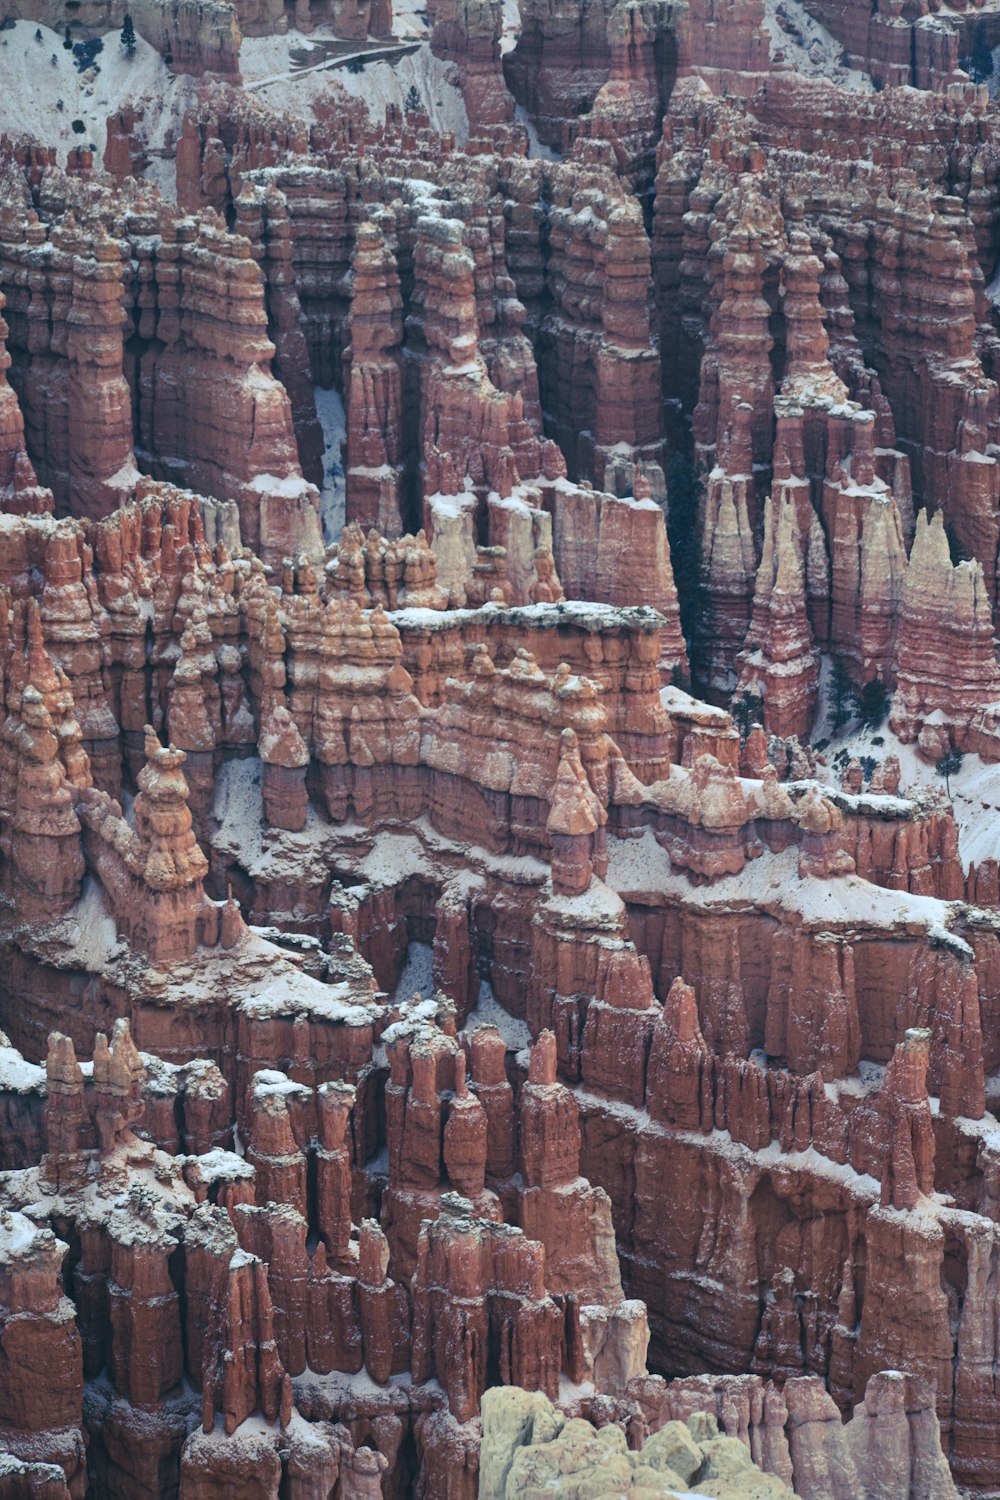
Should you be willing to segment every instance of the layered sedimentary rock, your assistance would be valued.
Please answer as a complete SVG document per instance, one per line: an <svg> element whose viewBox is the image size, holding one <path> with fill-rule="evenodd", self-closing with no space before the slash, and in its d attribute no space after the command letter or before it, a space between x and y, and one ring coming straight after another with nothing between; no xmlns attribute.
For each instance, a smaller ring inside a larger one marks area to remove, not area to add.
<svg viewBox="0 0 1000 1500"><path fill-rule="evenodd" d="M556 1394L559 1370L629 1405L644 1374L647 1301L656 1363L679 1374L705 1356L768 1373L818 1371L848 1405L875 1370L911 1360L889 1290L906 1266L886 1238L899 1214L932 1258L937 1221L934 1132L921 1068L893 1062L881 1090L852 1092L858 1061L918 1045L939 1103L944 1163L963 1161L984 1108L982 1079L997 1046L988 982L995 936L935 899L956 890L946 835L918 803L780 784L774 772L741 781L731 721L658 684L662 616L603 607L580 615L579 666L542 670L523 645L498 667L483 650L448 652L447 609L383 609L389 545L343 539L321 586L309 564L287 569L274 595L251 554L206 545L200 508L171 489L148 483L144 500L89 528L95 584L90 600L113 666L109 716L149 710L190 745L192 789L217 777L209 861L195 842L184 755L146 731L122 731L119 776L137 788L131 823L93 779L75 716L74 679L52 667L57 621L18 602L6 660L11 896L34 935L13 927L6 941L19 982L70 963L94 972L94 1004L52 1051L44 1128L17 1106L24 1167L46 1151L62 1193L88 1180L74 1152L109 1152L142 1116L139 1055L105 1063L97 1025L128 1017L167 1097L183 1095L184 1139L159 1105L147 1127L184 1179L171 1213L226 1212L249 1260L226 1295L221 1347L257 1348L251 1373L230 1389L223 1356L210 1400L237 1436L253 1412L333 1411L296 1383L305 1369L368 1373L380 1383L405 1368L444 1387L438 1437L475 1415L498 1347L502 1378ZM811 1167L781 1167L781 1145L830 1162L844 1207L892 1270L869 1278L860 1330L838 1343L859 1244L838 1245L823 1315L834 1332L803 1367L791 1354L796 1259L756 1261L759 1204L777 1202L782 1170L813 1193ZM730 1211L745 1218L757 1286L669 1342L691 1302L685 1260L681 1181L708 1152ZM182 1485L240 1463L242 1451L192 1438L169 1393L182 1367L172 1363L145 1395L121 1380L119 1404L89 1418L105 1471L147 1461L130 1450L131 1410L154 1408ZM766 917L734 916L728 890L762 863L843 889L843 924L778 897ZM484 951L496 996L538 1036L528 1071L509 1086L501 1034L466 1027ZM434 935L435 1002L376 1003L372 977L391 991L412 936ZM941 1296L921 1269L909 1289L909 1318L925 1294L928 1337L910 1368L931 1377L944 1355ZM6 998L3 1019L14 1046L40 1057L60 1012L58 986L30 1019ZM54 534L72 539L81 523L27 517L6 535L5 575L23 599L16 562ZM442 1308L467 1274L468 1317L480 1350L460 1369L443 1354L456 1335ZM528 639L574 617L560 604L494 612L498 633ZM246 1157L233 1157L208 1077L180 1075L205 1056L234 1100ZM205 879L239 892L250 916L288 944L308 933L298 967L244 927L235 902L206 895ZM132 654L128 590L151 598L152 650ZM88 955L64 923L96 899L101 943ZM752 978L733 980L756 940L766 958L767 1005ZM957 1457L976 1445L939 1393ZM352 1234L378 1185L382 1221ZM853 932L850 902L873 901L866 932ZM227 679L228 652L246 651L248 679ZM179 1012L165 1003L185 966L191 977ZM437 689L428 671L439 650L454 674ZM89 1086L72 1047L97 1049ZM402 661L422 661L422 702ZM610 670L633 652L646 676ZM478 632L493 616L460 610ZM328 870L357 869L334 889ZM765 1046L771 1067L745 1056ZM381 1031L386 1063L370 1051Z"/></svg>
<svg viewBox="0 0 1000 1500"><path fill-rule="evenodd" d="M19 403L7 380L7 373L12 361L6 347L8 328L2 317L2 303L0 304L0 418L0 493L4 512L13 514L51 511L53 503L51 493L39 485L24 444L24 420Z"/></svg>
<svg viewBox="0 0 1000 1500"><path fill-rule="evenodd" d="M503 14L502 5L496 0L463 0L457 5L452 0L435 7L431 46L436 56L455 63L459 67L462 92L473 133L514 120L514 101L507 89L503 75L500 49Z"/></svg>
<svg viewBox="0 0 1000 1500"><path fill-rule="evenodd" d="M924 513L919 516L904 585L897 655L897 687L892 710L892 726L903 740L912 740L931 727L925 722L934 719L934 748L981 749L991 760L996 755L991 743L996 736L995 706L1000 686L991 606L985 587L982 565L975 559L952 564L941 511L929 520Z"/></svg>
<svg viewBox="0 0 1000 1500"><path fill-rule="evenodd" d="M471 1498L594 1483L630 1493L949 1499L1000 1485L992 1267L996 1258L1000 932L990 764L997 751L997 339L989 287L1000 263L997 151L989 99L956 71L956 36L982 60L990 28L810 5L860 70L851 90L794 73L796 18L749 3L527 7L513 48L498 7L441 3L427 20L470 118L464 150L410 101L384 118L317 75L309 115L281 115L230 82L202 83L170 138L177 203L151 183L128 111L110 124L105 176L81 149L60 171L46 142L0 142L0 1066L0 1374L0 1477L12 1494ZM329 25L349 46L389 30L384 7L242 4L163 12L181 69L235 74L234 37Z"/></svg>
<svg viewBox="0 0 1000 1500"><path fill-rule="evenodd" d="M46 197L54 222L49 236L14 177L9 177L3 212L3 282L11 288L8 303L10 374L24 414L26 447L62 512L98 520L133 495L140 468L240 504L245 535L272 565L290 551L317 554L321 543L317 494L302 478L287 392L269 371L276 346L268 339L263 277L246 240L228 234L211 214L199 221L169 216L155 199L126 215L114 201L64 178ZM137 257L136 270L125 284L122 260ZM79 215L95 225L89 233L77 228ZM27 271L32 254L40 271Z"/></svg>
<svg viewBox="0 0 1000 1500"><path fill-rule="evenodd" d="M830 1497L845 1491L870 1497L881 1493L897 1461L910 1465L914 1483L943 1496L955 1494L934 1426L927 1387L903 1375L889 1373L873 1378L863 1404L845 1427L821 1383L813 1377L793 1377L780 1390L753 1376L677 1381L662 1394L650 1381L640 1397L644 1420L624 1433L612 1424L595 1427L583 1416L566 1417L539 1393L495 1389L485 1396L480 1496L485 1500L514 1496L534 1484L557 1496L584 1482L595 1494L636 1493L654 1496L693 1493L722 1497L756 1494L776 1500L793 1493Z"/></svg>
<svg viewBox="0 0 1000 1500"><path fill-rule="evenodd" d="M391 539L402 531L402 383L399 347L402 343L401 300L396 262L376 224L360 227L354 255L352 304L349 323L351 344L345 354L345 374L347 426L346 517Z"/></svg>

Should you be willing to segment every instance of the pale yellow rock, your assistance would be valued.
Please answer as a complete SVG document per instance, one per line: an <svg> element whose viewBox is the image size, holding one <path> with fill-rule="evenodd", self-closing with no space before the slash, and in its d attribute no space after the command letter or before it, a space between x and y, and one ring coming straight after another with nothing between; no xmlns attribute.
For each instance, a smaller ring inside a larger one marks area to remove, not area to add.
<svg viewBox="0 0 1000 1500"><path fill-rule="evenodd" d="M714 1500L786 1500L792 1493L784 1483L772 1475L766 1474L754 1465L748 1448L736 1438L718 1436L702 1448L705 1464L699 1475L699 1482L693 1486L692 1493L714 1497Z"/></svg>
<svg viewBox="0 0 1000 1500"><path fill-rule="evenodd" d="M609 1426L597 1431L583 1419L571 1419L552 1442L522 1448L515 1454L506 1483L505 1500L587 1500L602 1500L602 1496L622 1493L631 1483L632 1463L623 1432L617 1427Z"/></svg>
<svg viewBox="0 0 1000 1500"><path fill-rule="evenodd" d="M668 1471L686 1486L701 1467L703 1460L701 1450L694 1441L687 1425L679 1421L671 1421L648 1439L641 1453L642 1464L661 1473Z"/></svg>
<svg viewBox="0 0 1000 1500"><path fill-rule="evenodd" d="M480 1458L479 1500L504 1500L507 1477L516 1451L527 1445L550 1442L561 1430L564 1419L542 1393L530 1393L518 1387L495 1387L484 1392L481 1403L483 1434Z"/></svg>
<svg viewBox="0 0 1000 1500"><path fill-rule="evenodd" d="M482 1437L479 1500L675 1500L693 1493L729 1500L795 1500L785 1483L755 1467L748 1448L737 1440L720 1435L715 1416L696 1412L686 1424L673 1420L651 1437L640 1453L629 1451L624 1431L612 1423L598 1430L582 1418L565 1419L544 1396L510 1388L495 1388L485 1392L482 1401Z"/></svg>

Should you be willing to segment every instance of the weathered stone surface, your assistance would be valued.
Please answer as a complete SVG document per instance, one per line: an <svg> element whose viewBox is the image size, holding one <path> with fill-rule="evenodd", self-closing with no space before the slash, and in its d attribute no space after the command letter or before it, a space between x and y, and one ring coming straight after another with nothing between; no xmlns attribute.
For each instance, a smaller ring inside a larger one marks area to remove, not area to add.
<svg viewBox="0 0 1000 1500"><path fill-rule="evenodd" d="M134 14L179 71L228 75L187 87L161 159L145 149L139 100L109 119L104 175L81 146L59 168L49 142L0 140L0 1353L0 1488L54 1496L472 1498L545 1492L939 1500L1000 1486L992 1268L997 1257L1000 886L995 849L998 358L996 113L955 62L989 52L991 12L908 17L808 0L860 72L849 79L810 22L756 2L526 6L516 41L499 6L445 3L404 20L453 71L406 62L428 97L375 112L387 68L369 59L351 97L336 82L345 51L390 31L386 5L240 3ZM324 67L246 91L237 86L237 26L256 37L326 26ZM72 34L122 20L83 4ZM454 117L457 138L433 129L424 104Z"/></svg>

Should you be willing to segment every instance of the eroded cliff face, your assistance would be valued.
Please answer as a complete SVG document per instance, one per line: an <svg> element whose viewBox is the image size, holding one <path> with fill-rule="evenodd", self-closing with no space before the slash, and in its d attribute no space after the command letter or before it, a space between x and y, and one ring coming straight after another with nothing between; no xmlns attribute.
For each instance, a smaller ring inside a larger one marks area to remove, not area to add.
<svg viewBox="0 0 1000 1500"><path fill-rule="evenodd" d="M1000 877L992 811L1000 802L997 333L989 288L1000 264L997 146L989 93L956 67L971 21L737 4L524 5L516 37L500 6L441 3L411 34L427 68L450 64L469 127L461 150L417 102L375 110L330 78L282 79L286 113L237 83L239 38L315 28L331 56L390 30L384 10L202 6L181 71L207 74L152 169L135 111L109 117L104 172L83 145L59 168L50 141L0 139L0 1492L11 1497L508 1500L526 1493L940 1500L1000 1487L994 1275L1000 1214ZM797 73L836 45L835 82ZM82 29L121 21L87 9Z"/></svg>

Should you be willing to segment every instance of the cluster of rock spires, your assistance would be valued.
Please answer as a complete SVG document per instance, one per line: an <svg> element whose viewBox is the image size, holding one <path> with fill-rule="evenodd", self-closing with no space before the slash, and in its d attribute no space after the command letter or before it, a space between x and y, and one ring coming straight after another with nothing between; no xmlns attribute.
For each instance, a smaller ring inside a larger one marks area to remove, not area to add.
<svg viewBox="0 0 1000 1500"><path fill-rule="evenodd" d="M965 857L947 789L920 789L915 767L1000 758L1000 329L990 290L1000 267L1000 127L987 90L958 65L1000 36L996 12L809 0L858 86L799 77L776 46L762 0L523 0L517 44L505 51L500 4L437 0L429 46L454 68L470 125L461 146L416 108L379 119L331 82L310 124L275 113L239 86L239 37L324 26L346 40L391 33L385 5L133 2L134 25L181 71L204 76L173 147L174 194L144 179L136 119L109 118L105 153L0 138L0 1494L13 1500L452 1500L705 1494L721 1500L942 1500L1000 1489L1000 1354L994 1269L1000 1242L1000 848ZM846 761L838 785L819 745L832 678L888 704L879 762ZM344 403L337 474L327 453L330 392ZM85 0L71 25L84 36L112 13ZM53 6L1 10L62 25Z"/></svg>

